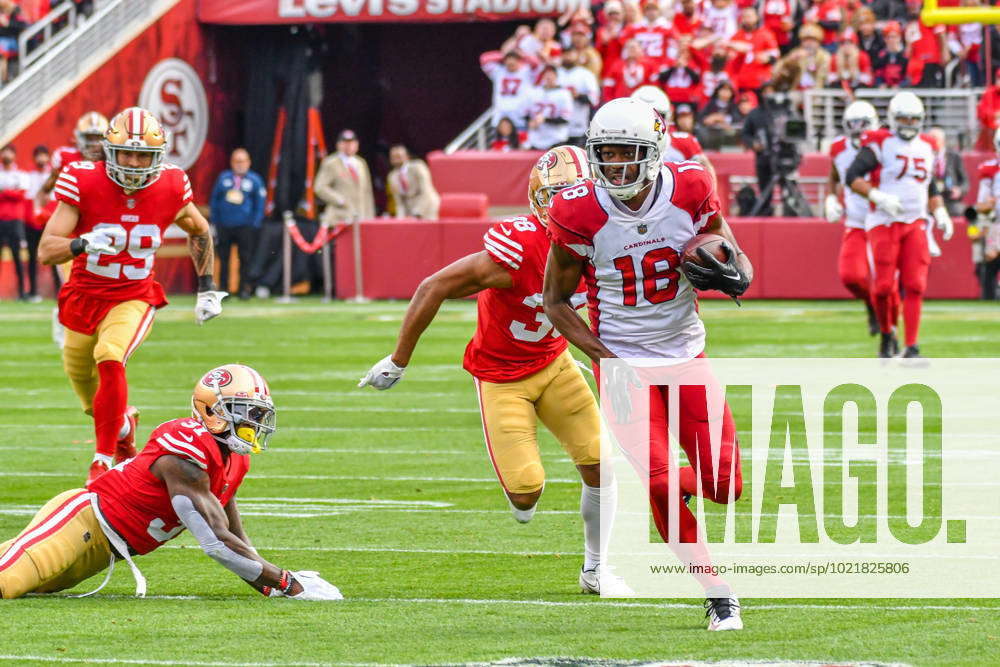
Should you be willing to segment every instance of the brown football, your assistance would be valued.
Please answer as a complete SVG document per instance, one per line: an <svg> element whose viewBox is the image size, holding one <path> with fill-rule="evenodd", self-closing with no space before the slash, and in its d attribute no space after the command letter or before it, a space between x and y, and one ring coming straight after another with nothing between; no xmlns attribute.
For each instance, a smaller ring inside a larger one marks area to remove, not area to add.
<svg viewBox="0 0 1000 667"><path fill-rule="evenodd" d="M689 262L701 266L705 266L704 262L697 252L698 248L703 247L717 259L724 264L728 259L728 255L727 251L724 247L728 248L729 244L722 236L710 233L700 234L691 239L685 246L682 255L682 263Z"/></svg>

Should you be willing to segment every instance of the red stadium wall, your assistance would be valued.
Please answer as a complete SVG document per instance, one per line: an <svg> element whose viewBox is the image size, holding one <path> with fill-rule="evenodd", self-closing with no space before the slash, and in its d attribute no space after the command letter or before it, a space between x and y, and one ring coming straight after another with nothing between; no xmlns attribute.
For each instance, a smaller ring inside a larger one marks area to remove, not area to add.
<svg viewBox="0 0 1000 667"><path fill-rule="evenodd" d="M850 298L837 277L837 258L843 226L813 219L737 218L729 221L755 266L756 276L746 298L805 299L829 299ZM369 298L410 298L421 280L446 264L465 255L482 249L482 236L490 223L482 220L413 221L375 220L362 225L362 260L364 295ZM927 297L934 298L969 299L979 294L971 260L971 249L963 221L957 221L954 239L942 244L943 256L932 261ZM346 236L336 247L336 285L338 298L355 297L353 246Z"/></svg>
<svg viewBox="0 0 1000 667"><path fill-rule="evenodd" d="M206 138L188 170L198 203L206 201L218 170L224 167L228 159L228 152L237 138L232 122L227 121L236 111L235 97L230 92L229 81L243 78L236 74L222 43L218 49L208 30L196 22L197 0L181 0L178 4L82 81L56 105L42 112L35 121L14 140L23 168L30 165L31 151L37 145L45 145L52 149L72 143L72 132L78 117L88 110L97 110L110 117L119 110L137 103L147 75L154 66L168 58L177 58L187 63L197 75L205 92L205 104L191 104L193 82L168 75L153 92L154 110L173 134L175 147L190 152L193 148L190 137L197 125L204 124Z"/></svg>

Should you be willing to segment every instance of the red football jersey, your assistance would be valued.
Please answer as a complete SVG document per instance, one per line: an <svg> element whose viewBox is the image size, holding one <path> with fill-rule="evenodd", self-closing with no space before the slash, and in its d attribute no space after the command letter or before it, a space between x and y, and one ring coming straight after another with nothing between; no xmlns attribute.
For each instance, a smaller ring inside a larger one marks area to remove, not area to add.
<svg viewBox="0 0 1000 667"><path fill-rule="evenodd" d="M691 134L684 132L676 132L672 131L668 133L668 142L662 153L663 162L681 162L689 160L695 156L700 154L704 151L697 139Z"/></svg>
<svg viewBox="0 0 1000 667"><path fill-rule="evenodd" d="M466 348L463 367L475 377L490 382L509 382L521 379L542 369L567 348L567 342L548 320L542 308L542 285L549 244L544 227L533 215L508 219L494 224L484 236L484 247L491 258L509 272L513 283L510 288L484 290L478 294L478 325L474 336Z"/></svg>
<svg viewBox="0 0 1000 667"><path fill-rule="evenodd" d="M119 464L93 481L89 486L90 491L97 494L101 511L110 524L135 552L141 555L152 551L181 532L183 528L174 512L166 485L150 472L151 465L162 456L176 456L194 464L208 475L211 493L224 506L232 499L249 469L249 456L230 452L227 459L223 460L219 445L200 422L192 418L167 421L157 427L150 436L148 443L137 456Z"/></svg>
<svg viewBox="0 0 1000 667"><path fill-rule="evenodd" d="M50 167L54 172L71 163L84 160L82 153L74 146L63 146L55 150L52 154L50 160Z"/></svg>
<svg viewBox="0 0 1000 667"><path fill-rule="evenodd" d="M191 186L185 172L174 165L164 164L161 175L151 185L128 194L107 175L104 162L76 161L64 167L57 178L53 191L55 199L78 209L80 214L74 236L95 230L104 230L113 240L116 254L82 254L74 259L70 278L59 294L60 321L69 328L90 335L111 307L124 301L141 300L159 308L167 303L163 289L153 278L154 254L161 244L163 233L171 224L182 207L192 200Z"/></svg>

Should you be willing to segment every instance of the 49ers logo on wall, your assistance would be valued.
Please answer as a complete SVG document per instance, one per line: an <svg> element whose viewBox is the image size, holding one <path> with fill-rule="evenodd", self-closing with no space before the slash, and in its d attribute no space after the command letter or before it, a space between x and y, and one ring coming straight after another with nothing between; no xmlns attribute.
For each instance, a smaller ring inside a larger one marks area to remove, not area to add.
<svg viewBox="0 0 1000 667"><path fill-rule="evenodd" d="M187 62L177 58L168 58L157 63L146 76L139 97L139 105L151 111L169 132L168 151L165 160L185 169L189 169L200 155L206 139L208 124L208 106L205 91L199 76Z"/></svg>

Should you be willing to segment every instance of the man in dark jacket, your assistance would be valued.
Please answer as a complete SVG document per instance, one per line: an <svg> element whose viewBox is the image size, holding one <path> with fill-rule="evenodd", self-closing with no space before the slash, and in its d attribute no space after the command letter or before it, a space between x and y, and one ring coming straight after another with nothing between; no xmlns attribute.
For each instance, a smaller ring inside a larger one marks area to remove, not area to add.
<svg viewBox="0 0 1000 667"><path fill-rule="evenodd" d="M249 299L252 289L248 276L264 212L266 188L261 176L250 170L251 162L248 152L242 148L238 148L231 154L231 169L220 173L213 189L210 201L210 219L216 231L217 238L215 246L219 256L220 276L219 284L225 290L229 284L229 264L232 245L236 243L239 260L239 295L241 299Z"/></svg>

